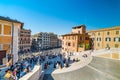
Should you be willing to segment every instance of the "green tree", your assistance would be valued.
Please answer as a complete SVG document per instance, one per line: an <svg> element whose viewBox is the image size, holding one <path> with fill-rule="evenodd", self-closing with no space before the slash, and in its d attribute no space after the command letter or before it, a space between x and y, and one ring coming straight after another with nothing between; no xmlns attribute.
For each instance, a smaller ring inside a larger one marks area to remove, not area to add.
<svg viewBox="0 0 120 80"><path fill-rule="evenodd" d="M90 45L89 44L85 44L86 46L87 51L90 47Z"/></svg>
<svg viewBox="0 0 120 80"><path fill-rule="evenodd" d="M79 44L78 47L82 47L83 49L84 45L83 43L81 44Z"/></svg>

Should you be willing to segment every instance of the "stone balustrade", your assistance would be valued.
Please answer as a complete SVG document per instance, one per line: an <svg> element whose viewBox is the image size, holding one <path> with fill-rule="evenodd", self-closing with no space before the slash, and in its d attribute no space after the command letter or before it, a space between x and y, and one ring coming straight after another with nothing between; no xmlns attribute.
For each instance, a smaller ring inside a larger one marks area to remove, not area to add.
<svg viewBox="0 0 120 80"><path fill-rule="evenodd" d="M22 77L18 80L39 80L40 76L41 76L42 70L40 65L35 65L33 70L25 75L25 76Z"/></svg>

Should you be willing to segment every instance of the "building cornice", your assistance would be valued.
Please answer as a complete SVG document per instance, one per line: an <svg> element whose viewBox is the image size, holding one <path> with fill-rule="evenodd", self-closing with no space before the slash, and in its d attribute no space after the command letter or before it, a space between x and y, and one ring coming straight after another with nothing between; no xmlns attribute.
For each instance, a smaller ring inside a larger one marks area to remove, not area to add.
<svg viewBox="0 0 120 80"><path fill-rule="evenodd" d="M88 33L93 32L105 31L114 30L119 30L120 28L120 26L115 26L117 27L105 28L96 30L92 30L86 32Z"/></svg>
<svg viewBox="0 0 120 80"><path fill-rule="evenodd" d="M21 28L23 28L24 23L17 20L12 19L8 17L6 17L0 16L0 20L6 21L10 22L17 23L21 24Z"/></svg>
<svg viewBox="0 0 120 80"><path fill-rule="evenodd" d="M81 34L75 33L71 33L69 34L65 34L60 36L67 36L78 35L85 35L88 36L86 35L90 36L89 35L85 33L86 34Z"/></svg>

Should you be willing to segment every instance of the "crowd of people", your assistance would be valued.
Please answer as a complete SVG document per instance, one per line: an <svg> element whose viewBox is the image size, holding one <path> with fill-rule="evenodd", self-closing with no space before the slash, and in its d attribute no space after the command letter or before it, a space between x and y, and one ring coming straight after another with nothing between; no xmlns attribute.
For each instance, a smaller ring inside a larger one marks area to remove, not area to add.
<svg viewBox="0 0 120 80"><path fill-rule="evenodd" d="M26 58L21 61L16 62L13 66L12 64L8 70L7 69L5 75L4 76L4 80L18 80L19 79L29 72L34 68L34 65L44 63L46 58L46 56L47 56L50 58L50 57L52 57L47 55L43 56L39 55L40 56L32 56L32 58ZM56 56L52 56L54 59Z"/></svg>
<svg viewBox="0 0 120 80"><path fill-rule="evenodd" d="M34 66L37 62L38 57L33 57L31 58L26 58L22 60L24 61L19 61L15 63L15 64L10 66L10 67L6 72L4 76L4 80L17 80L32 70Z"/></svg>
<svg viewBox="0 0 120 80"><path fill-rule="evenodd" d="M49 68L51 65L52 64L54 69L58 68L62 69L64 67L69 67L69 66L71 63L80 61L80 59L78 58L73 58L73 60L70 59L70 56L65 57L67 56L59 54L56 55L57 54L53 55L48 55L40 56L40 55L35 57L34 55L32 58L26 58L21 61L16 62L14 65L10 66L11 67L7 70L5 75L4 76L4 80L18 80L19 79L29 72L34 68L34 64L35 66L38 62L38 64L44 63L42 64L43 66L44 71L45 69L49 69ZM59 58L57 59L56 59L53 61L51 60L55 58ZM83 57L87 57L85 54Z"/></svg>
<svg viewBox="0 0 120 80"><path fill-rule="evenodd" d="M45 64L44 64L44 69L49 69L51 65L53 65L53 67L51 67L55 69L57 68L57 69L59 68L62 69L63 67L66 67L66 68L69 67L69 66L71 63L77 62L81 60L79 58L73 58L73 60L70 59L70 56L65 57L65 56L60 54L54 57L52 59L54 58L58 58L53 60L53 61L50 60L45 62ZM51 58L50 59L51 59Z"/></svg>

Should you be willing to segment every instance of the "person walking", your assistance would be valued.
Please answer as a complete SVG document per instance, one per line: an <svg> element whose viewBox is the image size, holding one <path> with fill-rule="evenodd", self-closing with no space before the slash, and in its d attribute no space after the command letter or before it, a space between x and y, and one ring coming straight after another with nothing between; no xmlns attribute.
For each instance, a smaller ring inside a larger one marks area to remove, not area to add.
<svg viewBox="0 0 120 80"><path fill-rule="evenodd" d="M63 67L61 61L60 64L60 69L64 68Z"/></svg>
<svg viewBox="0 0 120 80"><path fill-rule="evenodd" d="M56 68L56 62L54 62L54 68Z"/></svg>
<svg viewBox="0 0 120 80"><path fill-rule="evenodd" d="M17 69L15 68L13 72L14 80L18 80L17 75Z"/></svg>
<svg viewBox="0 0 120 80"><path fill-rule="evenodd" d="M22 77L27 73L27 69L23 69L25 70L22 72L21 71L20 77Z"/></svg>

